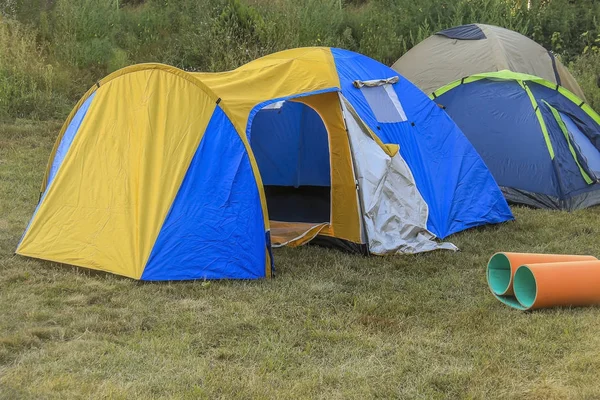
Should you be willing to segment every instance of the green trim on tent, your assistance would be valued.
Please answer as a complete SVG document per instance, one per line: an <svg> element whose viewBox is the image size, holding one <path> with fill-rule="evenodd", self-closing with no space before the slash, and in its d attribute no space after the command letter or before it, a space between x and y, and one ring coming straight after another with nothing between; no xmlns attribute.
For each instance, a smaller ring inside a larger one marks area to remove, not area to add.
<svg viewBox="0 0 600 400"><path fill-rule="evenodd" d="M572 102L578 106L600 126L600 115L597 113L587 104L577 96L567 89L563 87L536 76L505 70L501 71L476 74L450 83L437 90L429 96L432 100L463 84L475 82L483 79L498 80L513 80L519 83L526 91L531 101L544 136L546 144L552 159L554 159L554 151L549 136L546 125L541 114L537 101L527 86L526 82L532 82L556 90ZM582 168L575 156L574 156L585 180L589 185L593 182L588 182L589 176ZM572 148L572 144L569 139L569 147ZM559 125L563 122L561 118ZM572 149L572 154L574 153L574 149Z"/></svg>
<svg viewBox="0 0 600 400"><path fill-rule="evenodd" d="M440 96L449 91L457 87L463 83L462 80L458 80L448 84L434 92L429 96L432 100L439 96Z"/></svg>
<svg viewBox="0 0 600 400"><path fill-rule="evenodd" d="M530 100L544 137L545 142L550 155L551 159L554 160L555 155L546 124L540 111L539 106L535 97L529 88L525 81L518 80L519 85L525 90Z"/></svg>
<svg viewBox="0 0 600 400"><path fill-rule="evenodd" d="M459 86L459 85L467 83L471 83L479 80L486 79L485 77L481 77L478 75L473 75L450 83L435 91L429 96L432 100Z"/></svg>
<svg viewBox="0 0 600 400"><path fill-rule="evenodd" d="M579 161L576 153L571 141L569 132L558 111L543 99L544 104L549 107L565 138L568 144L570 152L578 167L582 176L588 185L594 182L590 177L585 171L581 165Z"/></svg>
<svg viewBox="0 0 600 400"><path fill-rule="evenodd" d="M600 115L581 99L576 95L567 89L563 87L539 77L531 75L509 71L510 70L503 70L501 71L476 74L462 79L457 80L446 85L437 90L430 95L431 100L438 97L460 85L466 83L471 83L482 79L501 80L530 81L555 90L577 105L597 123L600 125Z"/></svg>

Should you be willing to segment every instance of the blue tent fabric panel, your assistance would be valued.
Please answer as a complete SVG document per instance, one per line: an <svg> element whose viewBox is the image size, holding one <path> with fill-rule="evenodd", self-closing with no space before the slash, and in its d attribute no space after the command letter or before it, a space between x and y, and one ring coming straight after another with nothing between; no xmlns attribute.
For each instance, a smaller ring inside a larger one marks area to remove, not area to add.
<svg viewBox="0 0 600 400"><path fill-rule="evenodd" d="M575 123L568 115L559 112L561 117L573 139L578 147L580 152L586 160L588 168L592 170L596 175L600 175L600 153L590 141L588 137L583 133Z"/></svg>
<svg viewBox="0 0 600 400"><path fill-rule="evenodd" d="M584 134L588 137L596 149L600 150L600 126L586 113L575 103L567 98L558 91L551 88L531 82L528 85L536 99L543 99L555 108L562 113L567 114Z"/></svg>
<svg viewBox="0 0 600 400"><path fill-rule="evenodd" d="M266 255L267 245L259 192L247 152L234 127L222 110L217 106L195 154L154 245L141 278L143 280L231 279L253 279L265 277Z"/></svg>
<svg viewBox="0 0 600 400"><path fill-rule="evenodd" d="M550 108L544 103L540 101L539 105L551 140L555 156L553 161L555 174L561 190L555 196L562 199L578 189L587 185L583 177L575 159L569 147L569 143L563 133Z"/></svg>
<svg viewBox="0 0 600 400"><path fill-rule="evenodd" d="M461 85L438 97L436 101L446 107L446 111L458 125L479 153L500 186L520 188L529 192L545 194L551 196L559 196L560 190L549 151L546 145L543 133L532 104L525 90L516 81L503 81L482 80Z"/></svg>
<svg viewBox="0 0 600 400"><path fill-rule="evenodd" d="M96 93L94 92L91 96L86 99L82 105L77 111L66 130L60 142L51 166L48 179L47 186L52 182L58 171L65 157L88 110Z"/></svg>
<svg viewBox="0 0 600 400"><path fill-rule="evenodd" d="M350 102L364 122L386 143L398 144L402 156L411 169L419 191L429 207L428 229L439 237L443 238L453 233L475 226L506 221L513 218L510 209L492 175L471 144L448 115L407 79L400 77L398 82L392 85L408 119L404 122L394 123L381 123L376 120L373 112L360 89L355 88L351 82L355 80L385 79L397 76L397 72L367 57L341 49L332 49L343 94Z"/></svg>
<svg viewBox="0 0 600 400"><path fill-rule="evenodd" d="M467 40L479 40L486 39L485 35L481 28L475 24L468 24L447 29L436 33L436 35L444 36L450 39Z"/></svg>
<svg viewBox="0 0 600 400"><path fill-rule="evenodd" d="M280 108L260 110L254 117L250 132L250 138L251 146L259 167L264 185L291 186L330 186L330 162L327 130L319 114L307 105L291 101L285 101Z"/></svg>

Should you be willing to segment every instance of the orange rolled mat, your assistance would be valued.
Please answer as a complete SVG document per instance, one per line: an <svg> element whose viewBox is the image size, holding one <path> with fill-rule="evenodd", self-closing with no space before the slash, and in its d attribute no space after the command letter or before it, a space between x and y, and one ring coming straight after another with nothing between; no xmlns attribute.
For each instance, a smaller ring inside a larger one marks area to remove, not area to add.
<svg viewBox="0 0 600 400"><path fill-rule="evenodd" d="M578 261L535 264L526 264L519 267L514 276L514 293L517 300L524 310L528 310L558 306L580 306L596 304L600 304L600 261Z"/></svg>
<svg viewBox="0 0 600 400"><path fill-rule="evenodd" d="M563 263L579 261L598 261L596 257L583 255L536 254L534 253L521 253L501 252L493 255L488 262L487 271L487 281L491 291L498 300L510 306L520 309L525 309L514 296L513 286L513 282L516 271L521 265L528 264L555 263Z"/></svg>

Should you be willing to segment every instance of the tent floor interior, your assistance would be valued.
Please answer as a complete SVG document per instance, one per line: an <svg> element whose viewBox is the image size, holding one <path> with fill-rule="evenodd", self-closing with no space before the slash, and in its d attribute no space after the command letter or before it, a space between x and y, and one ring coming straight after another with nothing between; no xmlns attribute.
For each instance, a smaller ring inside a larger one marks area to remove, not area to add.
<svg viewBox="0 0 600 400"><path fill-rule="evenodd" d="M265 190L271 228L271 239L274 246L280 246L291 242L304 243L316 235L330 223L330 214L331 202L330 187L322 186L305 186L295 187L266 185Z"/></svg>
<svg viewBox="0 0 600 400"><path fill-rule="evenodd" d="M270 219L278 221L319 223L330 222L331 196L330 192L331 188L327 186L298 186L300 187L264 185L268 211Z"/></svg>

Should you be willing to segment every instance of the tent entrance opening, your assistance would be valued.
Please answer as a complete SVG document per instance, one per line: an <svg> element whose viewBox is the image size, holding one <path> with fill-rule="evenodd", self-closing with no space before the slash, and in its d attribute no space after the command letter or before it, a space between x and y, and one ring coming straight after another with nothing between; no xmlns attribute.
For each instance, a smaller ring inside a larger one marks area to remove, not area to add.
<svg viewBox="0 0 600 400"><path fill-rule="evenodd" d="M260 110L253 119L250 134L250 141L262 178L271 225L273 244L288 242L316 230L315 236L320 230L313 229L318 226L325 227L330 223L331 197L330 154L327 129L319 114L306 104L292 101L284 101L271 104Z"/></svg>

